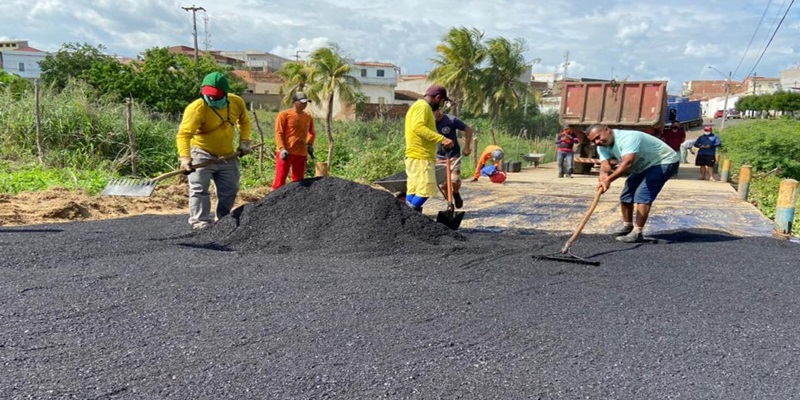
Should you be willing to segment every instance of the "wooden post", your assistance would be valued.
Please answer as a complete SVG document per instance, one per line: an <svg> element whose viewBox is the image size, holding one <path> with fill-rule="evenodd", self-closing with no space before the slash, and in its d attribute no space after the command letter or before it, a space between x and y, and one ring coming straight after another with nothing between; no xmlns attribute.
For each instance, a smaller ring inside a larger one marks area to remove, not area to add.
<svg viewBox="0 0 800 400"><path fill-rule="evenodd" d="M137 174L138 150L137 143L135 135L133 128L132 117L132 107L133 101L130 97L126 99L126 123L129 140L129 147L131 163L131 174L136 177Z"/></svg>
<svg viewBox="0 0 800 400"><path fill-rule="evenodd" d="M40 164L44 164L43 157L43 149L41 133L41 117L40 94L40 80L36 79L34 83L35 93L35 118L36 122L35 126L36 132L36 138L38 157Z"/></svg>
<svg viewBox="0 0 800 400"><path fill-rule="evenodd" d="M724 159L723 161L722 170L720 174L720 178L721 182L729 182L730 178L731 160L729 159Z"/></svg>
<svg viewBox="0 0 800 400"><path fill-rule="evenodd" d="M746 201L748 197L752 171L752 167L749 165L743 165L740 170L739 176L738 193L740 199Z"/></svg>
<svg viewBox="0 0 800 400"><path fill-rule="evenodd" d="M715 155L715 160L714 165L712 171L714 173L719 173L719 168L720 160L721 156L718 154Z"/></svg>
<svg viewBox="0 0 800 400"><path fill-rule="evenodd" d="M323 162L316 162L315 167L315 176L318 177L328 177L329 175L328 167L327 163Z"/></svg>
<svg viewBox="0 0 800 400"><path fill-rule="evenodd" d="M258 130L260 135L261 143L265 143L264 133L262 129L258 120L257 114L253 108L253 104L251 102L251 111L253 115L253 121L256 126ZM259 175L263 175L264 169L263 164L264 160L265 149L263 145L259 150Z"/></svg>
<svg viewBox="0 0 800 400"><path fill-rule="evenodd" d="M472 154L472 163L473 167L477 166L478 160L480 154L480 150L478 148L478 140L477 135L473 137Z"/></svg>
<svg viewBox="0 0 800 400"><path fill-rule="evenodd" d="M794 221L795 207L797 197L798 181L793 179L785 179L781 182L775 212L774 230L773 232L775 236L788 239L791 238L793 219Z"/></svg>

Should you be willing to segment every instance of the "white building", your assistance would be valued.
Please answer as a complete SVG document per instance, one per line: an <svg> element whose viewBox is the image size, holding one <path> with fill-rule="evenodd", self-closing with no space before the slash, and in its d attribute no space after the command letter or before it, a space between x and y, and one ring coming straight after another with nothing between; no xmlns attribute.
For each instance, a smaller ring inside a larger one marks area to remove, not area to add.
<svg viewBox="0 0 800 400"><path fill-rule="evenodd" d="M284 63L292 61L290 60L270 53L254 50L246 50L242 51L219 51L220 55L242 61L245 66L252 68L272 71L276 71L280 69Z"/></svg>
<svg viewBox="0 0 800 400"><path fill-rule="evenodd" d="M38 79L41 75L41 70L39 63L47 57L48 53L42 51L28 46L28 42L21 40L13 40L9 41L0 41L0 69L27 79Z"/></svg>
<svg viewBox="0 0 800 400"><path fill-rule="evenodd" d="M799 65L792 68L784 70L780 72L780 85L784 91L800 92L800 65Z"/></svg>
<svg viewBox="0 0 800 400"><path fill-rule="evenodd" d="M370 62L352 62L354 67L351 73L361 84L359 90L366 98L365 105L390 106L398 103L395 99L395 92L400 74L400 67L390 63L368 61ZM333 118L350 120L355 118L355 105L348 105L341 102L338 96L334 96L333 106ZM316 117L324 117L327 109L327 104L321 102L322 104L313 103L308 110Z"/></svg>

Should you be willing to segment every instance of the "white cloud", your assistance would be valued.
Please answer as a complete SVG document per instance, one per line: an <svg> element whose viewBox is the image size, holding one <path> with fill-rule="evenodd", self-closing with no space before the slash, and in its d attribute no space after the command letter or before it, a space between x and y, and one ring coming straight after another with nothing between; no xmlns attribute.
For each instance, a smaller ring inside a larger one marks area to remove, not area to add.
<svg viewBox="0 0 800 400"><path fill-rule="evenodd" d="M528 45L527 59L542 58L533 71L543 73L563 72L564 52L570 51L569 76L606 78L629 76L630 80L664 77L670 79L670 88L678 88L686 80L703 78L705 65L714 65L723 70L734 70L741 60L740 75L752 69L770 33L764 24L743 62L742 55L767 4L766 0L697 1L689 0L623 2L619 0L563 0L559 1L407 0L401 2L385 0L319 0L312 2L281 0L230 0L223 3L201 4L207 12L197 12L200 47L209 37L211 48L222 50L264 50L294 59L297 50L312 50L334 41L353 59L391 62L401 67L404 73L422 73L431 69L430 59L436 56L434 48L450 28L462 26L484 30L486 37L524 38ZM0 0L0 25L4 36L29 41L31 46L48 51L58 50L65 42L103 44L111 53L132 56L152 47L192 44L192 13L181 9L193 5L186 0ZM777 76L782 67L798 62L800 23L800 6L790 12L757 69L760 75ZM779 4L772 4L767 16L779 15Z"/></svg>

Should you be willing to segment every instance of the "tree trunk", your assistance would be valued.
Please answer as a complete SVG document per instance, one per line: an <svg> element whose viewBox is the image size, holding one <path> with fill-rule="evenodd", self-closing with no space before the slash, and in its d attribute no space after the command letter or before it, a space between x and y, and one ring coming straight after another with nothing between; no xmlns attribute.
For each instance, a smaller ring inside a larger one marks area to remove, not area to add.
<svg viewBox="0 0 800 400"><path fill-rule="evenodd" d="M330 172L332 165L332 160L334 152L334 139L332 135L332 120L333 104L334 96L333 92L328 96L328 101L326 121L326 130L328 141L328 148L327 163L328 171Z"/></svg>

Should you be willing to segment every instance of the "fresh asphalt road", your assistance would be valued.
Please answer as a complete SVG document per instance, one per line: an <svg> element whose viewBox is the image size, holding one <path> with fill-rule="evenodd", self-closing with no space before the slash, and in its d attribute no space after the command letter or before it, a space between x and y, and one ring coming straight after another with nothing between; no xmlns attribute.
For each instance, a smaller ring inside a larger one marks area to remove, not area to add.
<svg viewBox="0 0 800 400"><path fill-rule="evenodd" d="M554 253L566 238L530 231L495 234L463 231L466 240L397 248L381 252L348 252L341 249L271 247L263 249L199 246L189 235L184 216L143 216L126 219L0 229L0 399L368 399L391 398L436 399L783 399L800 398L800 306L798 244L766 238L739 238L711 231L660 232L651 243L628 245L600 235L582 236L572 251L602 263L599 267L533 259L532 255Z"/></svg>

